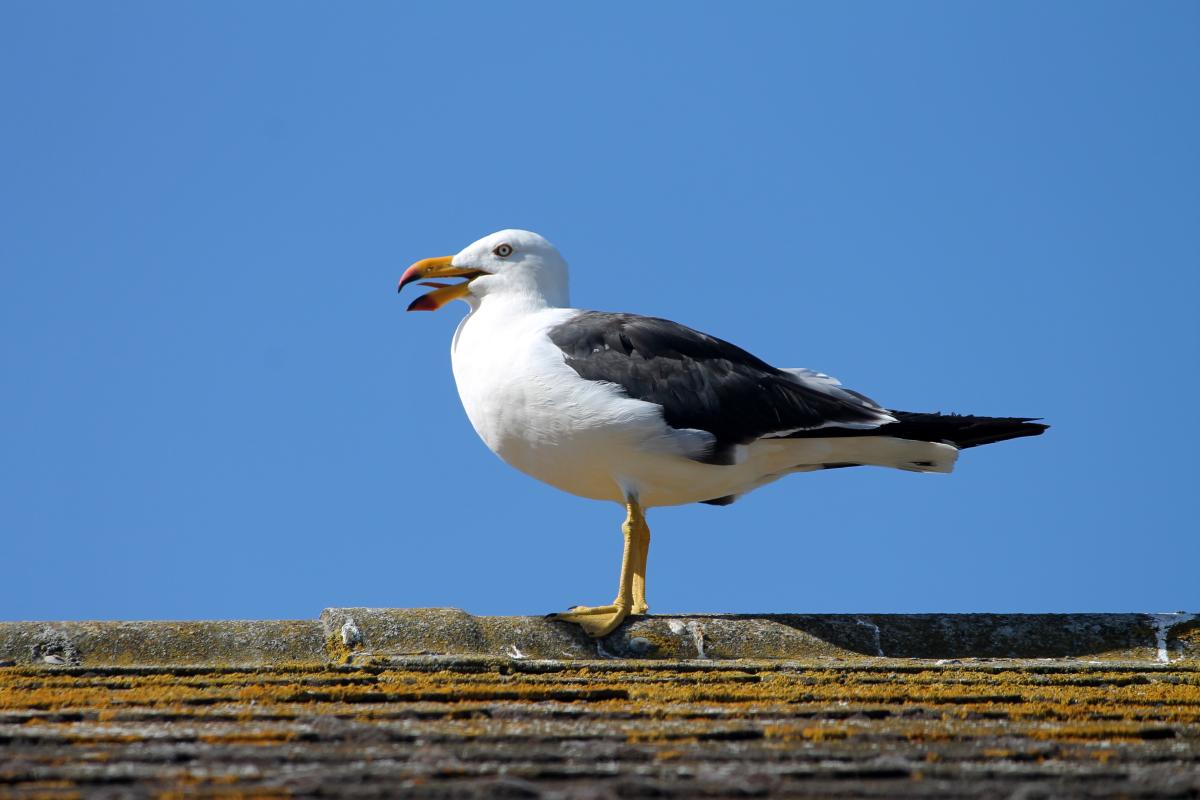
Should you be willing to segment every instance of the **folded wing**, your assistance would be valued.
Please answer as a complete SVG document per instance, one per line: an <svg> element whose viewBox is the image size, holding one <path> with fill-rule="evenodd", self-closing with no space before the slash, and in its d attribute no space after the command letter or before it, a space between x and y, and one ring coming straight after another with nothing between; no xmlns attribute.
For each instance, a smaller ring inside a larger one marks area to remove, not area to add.
<svg viewBox="0 0 1200 800"><path fill-rule="evenodd" d="M548 332L551 340L562 350L566 361L583 379L607 382L620 387L627 396L660 405L667 424L674 428L703 430L715 436L719 448L748 443L761 438L786 437L801 432L829 429L868 430L896 421L894 417L867 397L841 387L836 380L810 370L777 369L735 345L668 320L630 314L587 311L576 315Z"/></svg>

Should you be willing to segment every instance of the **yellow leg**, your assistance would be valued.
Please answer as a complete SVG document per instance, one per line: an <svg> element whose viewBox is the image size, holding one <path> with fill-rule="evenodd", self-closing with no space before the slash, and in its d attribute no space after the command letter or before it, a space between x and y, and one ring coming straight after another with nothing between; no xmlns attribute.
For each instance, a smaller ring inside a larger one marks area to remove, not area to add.
<svg viewBox="0 0 1200 800"><path fill-rule="evenodd" d="M605 636L617 628L631 613L642 613L645 609L645 566L649 540L649 533L642 510L636 501L627 502L627 517L622 526L623 542L622 564L617 595L611 605L593 607L577 606L566 612L553 615L554 619L578 624L592 637ZM640 607L643 611L634 611Z"/></svg>
<svg viewBox="0 0 1200 800"><path fill-rule="evenodd" d="M630 613L637 615L645 614L648 609L646 598L646 574L648 551L650 543L650 533L643 511L638 507L637 522L640 529L639 534L635 538L635 545L632 588L633 605Z"/></svg>

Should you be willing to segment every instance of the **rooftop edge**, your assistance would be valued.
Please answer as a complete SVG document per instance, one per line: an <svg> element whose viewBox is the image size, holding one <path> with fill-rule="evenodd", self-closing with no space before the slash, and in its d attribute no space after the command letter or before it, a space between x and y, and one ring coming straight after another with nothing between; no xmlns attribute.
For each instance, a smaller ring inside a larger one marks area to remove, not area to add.
<svg viewBox="0 0 1200 800"><path fill-rule="evenodd" d="M138 666L260 666L284 664L351 664L405 657L443 656L565 660L621 659L656 660L726 660L859 661L867 659L1062 659L1086 661L1153 663L1200 662L1200 616L1194 613L962 614L688 614L633 617L604 639L592 640L575 626L541 617L475 616L455 608L382 609L329 608L317 620L0 622L0 665L111 667Z"/></svg>

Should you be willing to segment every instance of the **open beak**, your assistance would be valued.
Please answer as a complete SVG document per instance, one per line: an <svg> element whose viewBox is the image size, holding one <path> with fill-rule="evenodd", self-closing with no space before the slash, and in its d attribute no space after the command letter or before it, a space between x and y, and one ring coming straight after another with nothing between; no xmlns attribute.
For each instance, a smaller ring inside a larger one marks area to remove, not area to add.
<svg viewBox="0 0 1200 800"><path fill-rule="evenodd" d="M403 274L396 290L400 291L408 284L419 281L423 285L435 287L434 291L425 294L415 299L408 307L407 311L435 311L451 301L465 297L472 279L488 273L474 268L456 267L451 264L453 256L447 256L421 260L411 265ZM467 279L456 284L445 284L426 280L428 278L463 277Z"/></svg>

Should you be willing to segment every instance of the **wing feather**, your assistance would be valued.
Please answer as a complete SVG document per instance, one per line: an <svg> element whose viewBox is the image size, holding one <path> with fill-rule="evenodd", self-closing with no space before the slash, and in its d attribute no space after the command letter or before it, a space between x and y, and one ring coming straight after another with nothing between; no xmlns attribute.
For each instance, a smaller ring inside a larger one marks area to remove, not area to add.
<svg viewBox="0 0 1200 800"><path fill-rule="evenodd" d="M585 380L603 381L620 386L629 397L661 405L666 423L675 429L698 429L713 434L721 446L745 444L763 437L786 436L799 431L830 427L869 429L895 420L883 409L868 398L841 387L836 380L810 370L776 368L735 345L668 320L631 314L584 311L548 331L551 341L561 349L567 363Z"/></svg>

